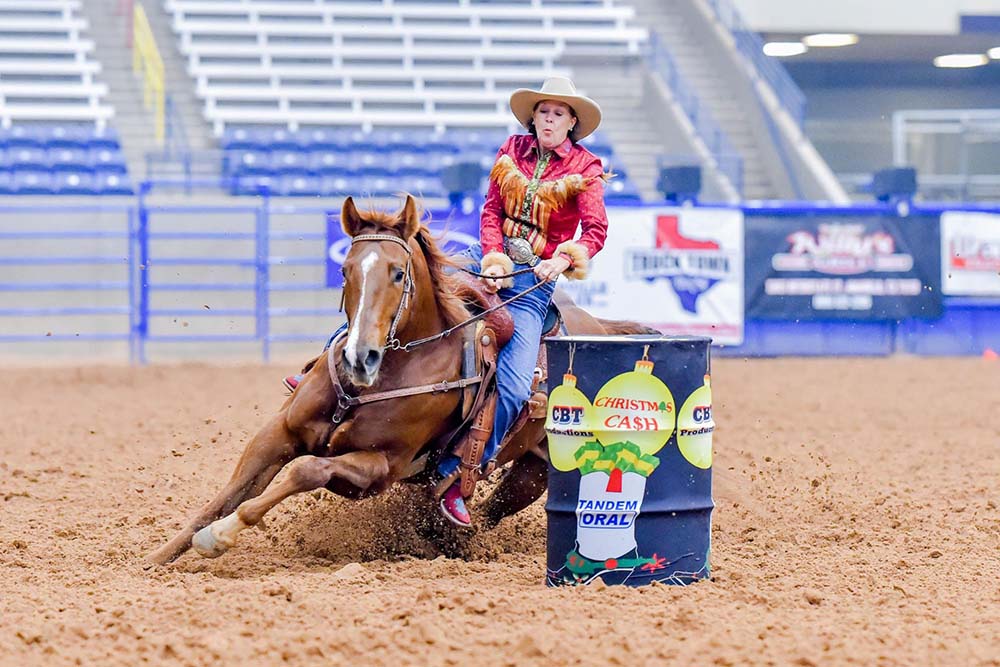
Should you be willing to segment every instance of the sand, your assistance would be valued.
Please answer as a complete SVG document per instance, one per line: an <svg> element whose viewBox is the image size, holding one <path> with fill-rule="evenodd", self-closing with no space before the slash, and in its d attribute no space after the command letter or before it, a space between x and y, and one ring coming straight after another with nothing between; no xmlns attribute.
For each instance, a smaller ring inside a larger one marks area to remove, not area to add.
<svg viewBox="0 0 1000 667"><path fill-rule="evenodd" d="M282 401L280 378L295 366L85 367L7 370L0 406L0 665L343 665L689 665L1000 665L1000 364L976 359L889 359L870 360L720 360L714 367L716 507L713 532L713 580L687 587L544 588L545 516L541 503L470 540L462 558L442 558L414 531L414 493L403 492L354 504L321 491L290 499L268 515L264 529L246 531L233 551L211 562L190 553L171 566L146 571L140 557L178 529L182 520L221 486L247 438Z"/></svg>

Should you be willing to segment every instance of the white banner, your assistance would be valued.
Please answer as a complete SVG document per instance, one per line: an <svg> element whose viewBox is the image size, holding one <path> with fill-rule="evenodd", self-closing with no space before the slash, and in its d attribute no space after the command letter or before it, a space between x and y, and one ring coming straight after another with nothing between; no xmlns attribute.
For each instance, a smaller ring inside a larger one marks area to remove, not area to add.
<svg viewBox="0 0 1000 667"><path fill-rule="evenodd" d="M941 217L942 291L948 295L986 296L1000 296L1000 215L984 213L955 211L943 213Z"/></svg>
<svg viewBox="0 0 1000 667"><path fill-rule="evenodd" d="M716 344L737 345L742 343L744 319L743 216L741 211L721 208L610 208L607 241L604 248L593 260L591 275L583 281L560 281L560 286L569 292L578 305L599 318L634 320L655 328L666 334L710 336Z"/></svg>

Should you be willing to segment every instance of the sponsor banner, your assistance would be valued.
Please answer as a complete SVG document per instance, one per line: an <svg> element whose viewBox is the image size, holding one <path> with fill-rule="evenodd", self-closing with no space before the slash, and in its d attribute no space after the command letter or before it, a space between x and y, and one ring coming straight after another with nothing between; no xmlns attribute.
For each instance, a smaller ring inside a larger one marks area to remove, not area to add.
<svg viewBox="0 0 1000 667"><path fill-rule="evenodd" d="M939 226L936 216L891 217L822 215L805 217L754 217L747 238L746 300L748 317L768 319L821 319L894 320L908 318L938 318L941 313Z"/></svg>
<svg viewBox="0 0 1000 667"><path fill-rule="evenodd" d="M443 248L450 253L458 253L479 240L479 214L466 216L458 215L439 221L432 217L428 226L439 240L444 239ZM340 289L343 285L342 266L351 245L351 239L342 230L339 214L329 213L327 219L326 287Z"/></svg>
<svg viewBox="0 0 1000 667"><path fill-rule="evenodd" d="M743 216L741 211L729 209L629 208L609 208L609 235L603 250L594 258L590 275L583 281L560 280L559 285L571 295L577 304L596 317L638 321L670 335L690 335L709 336L718 344L737 345L743 342Z"/></svg>
<svg viewBox="0 0 1000 667"><path fill-rule="evenodd" d="M942 292L947 295L986 296L1000 296L1000 215L987 213L954 211L943 213L941 217L941 238Z"/></svg>

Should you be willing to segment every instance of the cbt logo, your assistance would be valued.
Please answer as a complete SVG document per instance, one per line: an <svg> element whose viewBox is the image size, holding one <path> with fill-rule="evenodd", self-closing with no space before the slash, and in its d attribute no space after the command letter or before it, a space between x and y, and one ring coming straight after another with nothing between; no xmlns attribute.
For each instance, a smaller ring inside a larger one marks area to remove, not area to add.
<svg viewBox="0 0 1000 667"><path fill-rule="evenodd" d="M580 406L553 406L551 412L552 421L561 426L577 426L582 425L584 412L584 408Z"/></svg>
<svg viewBox="0 0 1000 667"><path fill-rule="evenodd" d="M653 249L631 249L626 252L626 277L634 279L643 279L650 282L660 279L667 279L678 296L683 310L697 314L697 299L717 283L730 277L733 271L731 259L717 241L695 239L684 236L679 229L679 217L675 215L659 215L657 219L655 245Z"/></svg>
<svg viewBox="0 0 1000 667"><path fill-rule="evenodd" d="M711 406L696 406L693 411L693 420L699 424L712 420L712 410Z"/></svg>

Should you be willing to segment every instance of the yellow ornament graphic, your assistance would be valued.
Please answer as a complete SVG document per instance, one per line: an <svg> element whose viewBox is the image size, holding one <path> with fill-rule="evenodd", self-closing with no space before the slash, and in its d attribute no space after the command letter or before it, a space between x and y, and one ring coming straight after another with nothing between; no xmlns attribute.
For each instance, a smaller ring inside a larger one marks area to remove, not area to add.
<svg viewBox="0 0 1000 667"><path fill-rule="evenodd" d="M709 469L712 464L712 440L715 424L712 413L712 396L709 376L705 375L704 384L693 392L684 403L678 415L678 446L681 453L688 462L701 469Z"/></svg>
<svg viewBox="0 0 1000 667"><path fill-rule="evenodd" d="M676 419L676 408L672 394L666 385L652 373L654 366L645 356L636 363L633 371L621 374L608 381L599 391L595 399L593 429L599 441L606 447L625 442L635 443L644 455L654 455L666 444L674 430Z"/></svg>
<svg viewBox="0 0 1000 667"><path fill-rule="evenodd" d="M548 449L550 461L557 470L567 472L579 468L579 463L574 455L588 440L593 440L594 435L591 429L593 408L589 400L576 386L576 377L570 373L563 375L563 383L551 391L549 398L545 428L548 435Z"/></svg>

